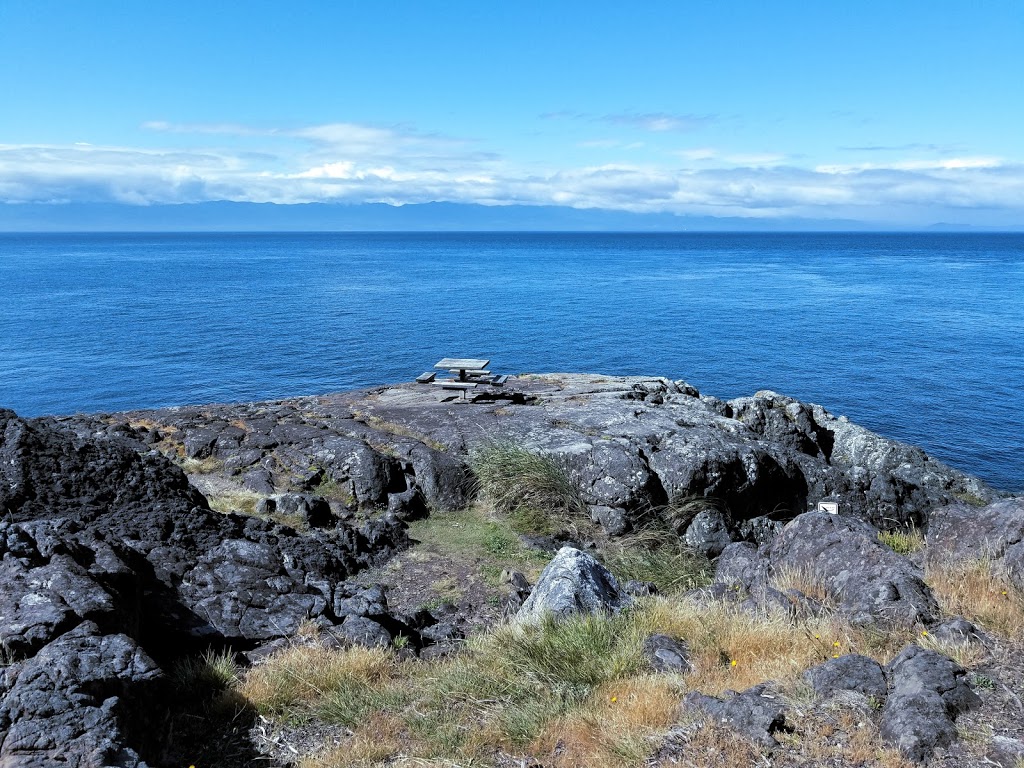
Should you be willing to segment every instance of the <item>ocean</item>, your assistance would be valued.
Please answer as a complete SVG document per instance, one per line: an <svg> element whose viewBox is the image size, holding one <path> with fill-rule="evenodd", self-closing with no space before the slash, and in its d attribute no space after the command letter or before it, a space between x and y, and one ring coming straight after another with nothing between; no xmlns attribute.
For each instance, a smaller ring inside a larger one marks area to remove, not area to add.
<svg viewBox="0 0 1024 768"><path fill-rule="evenodd" d="M768 389L816 403L885 435L912 443L1003 490L1024 491L1024 234L754 234L292 233L286 234L0 234L0 405L27 416L281 398L411 380L444 356L489 357L492 371L506 373L576 371L680 377L707 393L726 399Z"/></svg>

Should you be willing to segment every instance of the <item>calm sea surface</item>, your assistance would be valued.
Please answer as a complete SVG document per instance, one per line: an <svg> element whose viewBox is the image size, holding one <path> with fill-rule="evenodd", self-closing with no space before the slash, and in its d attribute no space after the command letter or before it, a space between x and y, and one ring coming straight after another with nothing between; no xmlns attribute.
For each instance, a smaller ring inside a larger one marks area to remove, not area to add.
<svg viewBox="0 0 1024 768"><path fill-rule="evenodd" d="M1008 491L1024 488L1024 235L892 234L329 234L175 235L0 235L0 404L26 415L274 398L410 380L444 356L486 356L498 372L576 371L682 377L706 392L726 399L768 388L817 403L888 436L918 444L931 453Z"/></svg>

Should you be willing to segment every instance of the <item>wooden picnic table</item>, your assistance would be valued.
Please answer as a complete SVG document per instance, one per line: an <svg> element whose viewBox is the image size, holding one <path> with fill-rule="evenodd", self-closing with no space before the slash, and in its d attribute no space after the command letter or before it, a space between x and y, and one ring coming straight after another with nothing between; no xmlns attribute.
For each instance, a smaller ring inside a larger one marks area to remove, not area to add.
<svg viewBox="0 0 1024 768"><path fill-rule="evenodd" d="M435 364L434 368L454 371L459 370L459 381L467 381L467 371L476 371L485 369L491 360L483 359L453 358L444 358Z"/></svg>

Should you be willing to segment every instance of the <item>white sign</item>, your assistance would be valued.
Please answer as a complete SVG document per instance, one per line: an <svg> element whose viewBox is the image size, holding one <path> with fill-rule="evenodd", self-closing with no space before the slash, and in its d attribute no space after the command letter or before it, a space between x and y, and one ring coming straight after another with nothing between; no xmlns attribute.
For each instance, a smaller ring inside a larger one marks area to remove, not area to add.
<svg viewBox="0 0 1024 768"><path fill-rule="evenodd" d="M839 513L839 502L818 502L818 511L835 515Z"/></svg>

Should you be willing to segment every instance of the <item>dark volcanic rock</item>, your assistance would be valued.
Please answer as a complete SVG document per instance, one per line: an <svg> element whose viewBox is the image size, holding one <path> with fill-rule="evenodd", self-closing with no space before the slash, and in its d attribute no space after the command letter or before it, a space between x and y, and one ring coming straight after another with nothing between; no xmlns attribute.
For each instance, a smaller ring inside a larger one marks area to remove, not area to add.
<svg viewBox="0 0 1024 768"><path fill-rule="evenodd" d="M956 503L936 510L931 517L927 534L927 552L929 559L937 563L951 562L989 557L1019 588L1024 589L1024 496L999 501L982 508Z"/></svg>
<svg viewBox="0 0 1024 768"><path fill-rule="evenodd" d="M980 699L967 684L965 670L949 658L911 644L886 667L891 690L882 714L881 735L893 743L908 757L918 762L923 762L930 758L935 748L947 746L957 738L955 720L957 716L980 703Z"/></svg>
<svg viewBox="0 0 1024 768"><path fill-rule="evenodd" d="M115 436L89 439L50 420L22 420L5 410L0 413L0 501L7 521L0 523L0 642L19 662L4 672L0 710L0 765L138 765L138 755L155 734L146 718L157 719L166 702L149 688L161 675L150 657L171 659L192 649L229 644L239 649L293 634L305 618L329 624L340 620L333 611L341 582L365 566L379 562L408 542L403 524L390 516L303 537L293 529L261 520L213 512L178 468L159 455L137 453L140 444ZM326 506L303 497L307 518ZM399 629L405 625L388 615L363 621L387 621ZM218 436L217 447L234 438Z"/></svg>
<svg viewBox="0 0 1024 768"><path fill-rule="evenodd" d="M148 720L163 689L163 673L132 639L122 634L102 635L96 625L87 621L43 648L37 655L8 669L4 680L5 694L0 705L0 765L39 768L57 765L73 768L97 768L104 765L131 768L145 765L130 744L148 746L154 723Z"/></svg>
<svg viewBox="0 0 1024 768"><path fill-rule="evenodd" d="M840 612L856 625L878 624L908 627L932 622L938 617L938 604L924 580L921 569L880 542L877 530L867 523L843 516L813 512L801 515L786 525L769 546L758 549L748 543L735 543L726 548L719 559L714 580L725 589L740 589L749 594L753 603L769 608L774 606L796 614L815 615L820 606L795 589L783 593L773 587L774 583L794 577L809 581L824 591Z"/></svg>
<svg viewBox="0 0 1024 768"><path fill-rule="evenodd" d="M846 654L838 658L829 660L806 671L804 676L818 696L826 698L840 693L855 692L882 702L887 696L887 683L881 666L872 659L858 654Z"/></svg>
<svg viewBox="0 0 1024 768"><path fill-rule="evenodd" d="M855 624L881 623L904 626L931 623L938 615L938 607L920 569L879 542L876 529L866 523L836 515L815 512L803 515L788 524L768 548L767 555L774 572L789 570L810 575L838 604L838 608Z"/></svg>
<svg viewBox="0 0 1024 768"><path fill-rule="evenodd" d="M728 690L721 699L696 692L688 693L683 701L683 707L699 711L713 721L734 730L746 738L768 748L779 746L774 734L788 730L785 718L785 709L767 685L758 685L740 693Z"/></svg>
<svg viewBox="0 0 1024 768"><path fill-rule="evenodd" d="M690 659L690 651L688 645L684 642L663 634L654 634L645 639L642 652L653 670L657 672L670 673L686 673L692 671L692 665Z"/></svg>

